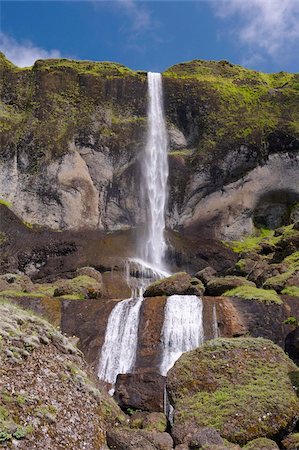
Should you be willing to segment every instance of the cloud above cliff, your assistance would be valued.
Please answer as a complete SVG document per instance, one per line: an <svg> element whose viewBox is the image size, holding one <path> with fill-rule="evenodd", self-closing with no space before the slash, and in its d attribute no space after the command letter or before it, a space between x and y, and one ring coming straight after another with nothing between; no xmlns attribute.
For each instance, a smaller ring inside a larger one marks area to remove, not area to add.
<svg viewBox="0 0 299 450"><path fill-rule="evenodd" d="M49 51L34 45L31 41L26 40L26 41L19 42L5 33L0 32L0 49L5 55L9 60L19 67L25 67L32 66L37 59L58 58L62 57L60 51L54 49Z"/></svg>
<svg viewBox="0 0 299 450"><path fill-rule="evenodd" d="M152 20L150 11L146 8L144 4L140 4L134 0L118 0L118 4L122 9L122 10L129 18L131 22L132 30L135 31L140 31L140 30L144 31L148 29L151 25Z"/></svg>
<svg viewBox="0 0 299 450"><path fill-rule="evenodd" d="M259 61L264 57L269 57L273 59L279 57L285 58L290 55L294 46L299 44L299 0L218 0L212 1L212 5L218 17L224 20L232 19L231 27L229 31L234 38L238 38L238 45L242 44L246 49L246 57L250 62Z"/></svg>

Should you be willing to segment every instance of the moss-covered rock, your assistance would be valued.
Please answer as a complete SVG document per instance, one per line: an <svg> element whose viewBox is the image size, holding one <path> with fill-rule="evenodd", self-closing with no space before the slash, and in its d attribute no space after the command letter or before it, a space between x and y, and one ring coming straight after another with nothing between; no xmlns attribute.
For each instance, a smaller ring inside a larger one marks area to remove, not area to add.
<svg viewBox="0 0 299 450"><path fill-rule="evenodd" d="M168 277L154 282L149 286L147 288L144 294L144 297L148 297L180 295L197 295L201 296L204 292L205 289L201 281L195 277L193 278L185 272L180 272Z"/></svg>
<svg viewBox="0 0 299 450"><path fill-rule="evenodd" d="M279 448L275 441L265 438L258 438L246 444L243 448L243 450L279 450Z"/></svg>
<svg viewBox="0 0 299 450"><path fill-rule="evenodd" d="M269 289L262 289L251 286L243 286L237 287L224 292L223 296L231 297L242 298L250 300L257 300L267 304L272 304L274 303L279 304L283 303L276 291Z"/></svg>
<svg viewBox="0 0 299 450"><path fill-rule="evenodd" d="M63 296L78 296L84 298L99 298L102 294L102 283L100 283L93 278L87 275L81 275L69 280L61 280L55 283L57 287L55 288L54 292L54 296L58 297Z"/></svg>
<svg viewBox="0 0 299 450"><path fill-rule="evenodd" d="M206 287L206 294L213 296L219 296L228 290L241 286L246 286L255 287L255 283L252 282L243 277L235 276L228 276L224 277L214 278L209 281Z"/></svg>
<svg viewBox="0 0 299 450"><path fill-rule="evenodd" d="M298 450L299 448L299 433L293 433L283 439L282 443L283 445L283 449L288 450Z"/></svg>
<svg viewBox="0 0 299 450"><path fill-rule="evenodd" d="M240 338L233 339L218 339L206 342L203 346L182 356L168 373L167 388L175 409L174 427L190 423L194 423L202 427L213 427L225 438L232 442L243 444L259 437L274 437L279 433L288 429L299 417L299 402L289 377L289 373L299 370L279 347L266 339Z"/></svg>
<svg viewBox="0 0 299 450"><path fill-rule="evenodd" d="M19 440L18 449L29 450L36 448L59 448L62 442L66 448L79 448L81 442L85 442L86 448L100 448L105 442L105 431L107 426L124 420L123 414L109 396L98 389L95 381L89 373L80 351L54 327L44 320L11 304L0 302L0 358L1 362L0 379L1 388L0 401L0 442L10 443L13 438Z"/></svg>

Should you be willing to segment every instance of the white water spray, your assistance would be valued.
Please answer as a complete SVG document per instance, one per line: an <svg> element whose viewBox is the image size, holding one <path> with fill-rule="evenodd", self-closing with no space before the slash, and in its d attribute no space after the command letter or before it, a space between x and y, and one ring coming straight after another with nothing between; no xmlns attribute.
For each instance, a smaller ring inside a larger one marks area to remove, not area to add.
<svg viewBox="0 0 299 450"><path fill-rule="evenodd" d="M162 358L160 369L162 375L166 375L168 371L179 357L185 352L196 348L202 344L204 339L203 324L203 304L201 299L193 295L173 295L168 297L165 309L164 323L162 330L162 345L163 349Z"/></svg>
<svg viewBox="0 0 299 450"><path fill-rule="evenodd" d="M145 196L145 201L148 206L146 221L146 231L145 242L142 243L141 250L142 259L159 268L163 268L163 262L166 246L164 235L165 223L165 210L167 195L168 163L168 140L163 107L163 100L162 79L161 74L148 72L148 94L149 98L148 111L148 123L147 140L142 170L142 186Z"/></svg>

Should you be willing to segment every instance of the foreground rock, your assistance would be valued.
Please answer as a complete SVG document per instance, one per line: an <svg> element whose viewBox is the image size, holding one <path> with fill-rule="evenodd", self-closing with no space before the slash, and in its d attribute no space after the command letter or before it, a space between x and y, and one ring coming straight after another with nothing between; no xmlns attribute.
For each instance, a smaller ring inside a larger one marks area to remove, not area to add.
<svg viewBox="0 0 299 450"><path fill-rule="evenodd" d="M139 431L124 429L118 430L112 430L108 431L107 436L107 442L110 449L117 450L173 450L173 441L171 437L168 433L162 433L143 431Z"/></svg>
<svg viewBox="0 0 299 450"><path fill-rule="evenodd" d="M118 374L116 381L114 398L115 398L121 408L125 410L129 408L138 410L155 412L164 411L165 378L157 372L146 372L144 373Z"/></svg>
<svg viewBox="0 0 299 450"><path fill-rule="evenodd" d="M149 286L144 293L144 297L168 296L177 295L196 295L201 296L204 292L204 287L201 281L196 278L192 278L190 275L185 272L179 272L164 279L156 281Z"/></svg>
<svg viewBox="0 0 299 450"><path fill-rule="evenodd" d="M27 450L42 448L46 450L63 448L92 450L101 448L105 443L105 432L107 424L123 419L122 413L114 402L105 394L98 390L87 374L86 367L80 351L55 328L40 318L10 304L0 304L0 359L1 363L0 376L1 395L0 402L0 441L3 448L9 448L12 442L17 449Z"/></svg>
<svg viewBox="0 0 299 450"><path fill-rule="evenodd" d="M266 339L240 338L234 339L219 339L207 342L201 347L182 356L168 373L167 388L175 409L174 424L174 436L177 428L184 426L187 431L191 425L194 435L196 428L211 427L216 429L222 437L236 443L243 444L256 438L264 436L270 438L293 427L299 417L299 402L289 377L290 372L298 372L298 369L279 347Z"/></svg>

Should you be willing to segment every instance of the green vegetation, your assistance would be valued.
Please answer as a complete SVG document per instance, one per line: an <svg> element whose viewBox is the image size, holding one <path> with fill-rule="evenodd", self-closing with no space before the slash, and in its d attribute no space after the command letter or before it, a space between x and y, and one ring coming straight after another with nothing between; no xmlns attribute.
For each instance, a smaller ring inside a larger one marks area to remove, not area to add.
<svg viewBox="0 0 299 450"><path fill-rule="evenodd" d="M234 338L230 339L217 339L209 341L199 348L190 352L184 353L168 374L168 389L173 400L176 412L176 421L182 425L196 423L201 427L213 427L225 438L232 442L244 444L250 440L260 437L274 437L282 430L286 428L298 414L299 403L289 378L289 373L293 371L298 373L298 369L284 353L282 349L269 340L248 338Z"/></svg>
<svg viewBox="0 0 299 450"><path fill-rule="evenodd" d="M232 140L251 141L261 144L265 136L279 126L297 134L299 127L299 112L294 109L299 97L299 75L281 72L276 74L266 74L246 69L240 66L231 64L226 61L207 61L195 60L170 67L163 75L166 78L175 82L182 80L188 85L188 89L202 98L209 96L210 102L208 116L209 127L205 131L203 139L207 146L206 151L214 149L208 142L215 142L216 146L223 140L230 143Z"/></svg>
<svg viewBox="0 0 299 450"><path fill-rule="evenodd" d="M0 298L4 298L17 297L17 298L22 297L37 298L41 298L45 297L45 295L41 293L35 292L29 292L10 290L6 290L4 291L0 291Z"/></svg>
<svg viewBox="0 0 299 450"><path fill-rule="evenodd" d="M264 303L269 304L275 303L276 304L281 304L283 303L278 294L273 290L267 289L267 290L245 285L246 286L240 286L230 290L226 291L223 295L229 297L237 297L246 299L251 300L257 300Z"/></svg>
<svg viewBox="0 0 299 450"><path fill-rule="evenodd" d="M0 205L3 205L9 208L13 205L9 202L5 200L0 198Z"/></svg>
<svg viewBox="0 0 299 450"><path fill-rule="evenodd" d="M264 229L256 229L254 234L251 236L245 236L242 240L238 241L225 242L225 244L231 248L234 252L239 253L245 253L260 250L260 245L265 239L274 236L274 230Z"/></svg>
<svg viewBox="0 0 299 450"><path fill-rule="evenodd" d="M295 286L288 286L284 288L281 293L284 295L288 295L294 297L298 297L299 299L299 287Z"/></svg>
<svg viewBox="0 0 299 450"><path fill-rule="evenodd" d="M292 316L291 316L287 318L283 323L287 325L299 326L298 325L298 319L296 317Z"/></svg>

